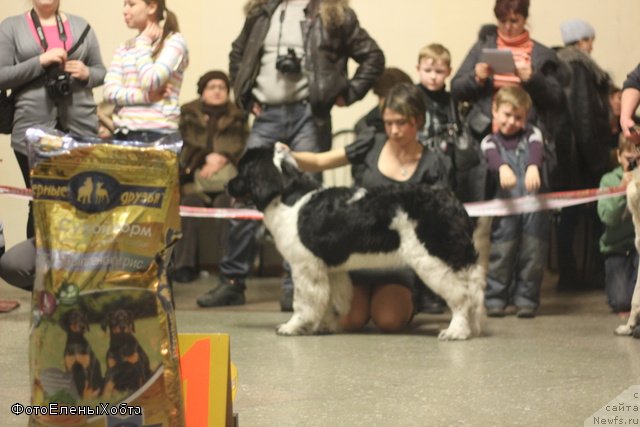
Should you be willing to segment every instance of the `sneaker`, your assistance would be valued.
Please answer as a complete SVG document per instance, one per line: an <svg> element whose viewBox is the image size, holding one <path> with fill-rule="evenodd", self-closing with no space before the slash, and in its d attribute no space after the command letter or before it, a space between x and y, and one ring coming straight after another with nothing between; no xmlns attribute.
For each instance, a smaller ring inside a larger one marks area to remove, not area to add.
<svg viewBox="0 0 640 427"><path fill-rule="evenodd" d="M197 304L201 307L215 307L224 306L245 305L245 300L244 291L246 288L244 281L237 279L228 279L221 276L221 280L217 287L201 295L197 299Z"/></svg>
<svg viewBox="0 0 640 427"><path fill-rule="evenodd" d="M519 318L534 318L536 314L536 310L532 307L518 307L517 309L516 316Z"/></svg>
<svg viewBox="0 0 640 427"><path fill-rule="evenodd" d="M280 298L280 307L282 312L293 312L293 300L294 288L283 288Z"/></svg>
<svg viewBox="0 0 640 427"><path fill-rule="evenodd" d="M506 314L505 309L502 307L487 307L486 312L488 317L501 318L505 316Z"/></svg>
<svg viewBox="0 0 640 427"><path fill-rule="evenodd" d="M640 339L640 325L638 326L637 326L633 329L632 334L633 338L635 338Z"/></svg>
<svg viewBox="0 0 640 427"><path fill-rule="evenodd" d="M190 267L182 267L175 270L171 273L171 277L174 281L182 283L188 283L193 281L198 278L198 272L194 268Z"/></svg>

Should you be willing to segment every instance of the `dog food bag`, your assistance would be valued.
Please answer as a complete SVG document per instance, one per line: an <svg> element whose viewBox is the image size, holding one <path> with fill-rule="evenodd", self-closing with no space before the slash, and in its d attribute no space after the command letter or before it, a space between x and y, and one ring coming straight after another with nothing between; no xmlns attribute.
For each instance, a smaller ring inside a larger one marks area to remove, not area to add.
<svg viewBox="0 0 640 427"><path fill-rule="evenodd" d="M36 231L37 258L30 334L31 426L184 426L175 316L165 269L171 249L180 232L177 156L182 144L176 134L149 144L72 137L41 128L32 128L26 133L30 144L31 175Z"/></svg>

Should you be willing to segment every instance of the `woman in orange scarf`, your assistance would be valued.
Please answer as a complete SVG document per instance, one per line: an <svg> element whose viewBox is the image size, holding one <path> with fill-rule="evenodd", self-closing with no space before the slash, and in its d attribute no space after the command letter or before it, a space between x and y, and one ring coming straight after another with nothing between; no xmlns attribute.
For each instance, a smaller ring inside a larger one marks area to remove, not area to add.
<svg viewBox="0 0 640 427"><path fill-rule="evenodd" d="M491 108L494 94L502 87L512 85L519 85L527 91L533 100L533 106L529 115L529 122L540 128L548 140L555 141L562 124L564 99L561 81L562 71L555 52L531 38L526 28L530 0L496 0L494 11L497 21L496 30L487 32L476 43L466 57L452 81L451 90L452 96L458 101L471 103L471 108L466 117L471 136L478 143L493 130ZM459 171L457 176L458 186L464 188L462 197L466 200L476 200L486 197L484 170L480 166L468 171ZM509 73L497 74L483 59L483 49L510 49L514 57L515 69Z"/></svg>

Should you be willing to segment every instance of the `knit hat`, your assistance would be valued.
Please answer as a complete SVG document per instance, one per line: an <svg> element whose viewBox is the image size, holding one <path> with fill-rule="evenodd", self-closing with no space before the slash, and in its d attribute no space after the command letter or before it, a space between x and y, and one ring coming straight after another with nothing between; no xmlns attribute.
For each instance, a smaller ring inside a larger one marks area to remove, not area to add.
<svg viewBox="0 0 640 427"><path fill-rule="evenodd" d="M197 85L198 89L198 95L201 95L210 80L214 80L215 79L224 81L226 85L228 92L230 88L230 84L229 79L226 73L218 70L209 71L202 75L198 81Z"/></svg>
<svg viewBox="0 0 640 427"><path fill-rule="evenodd" d="M584 39L589 39L595 37L595 30L588 22L576 19L567 21L561 24L560 28L563 42L566 46L572 44Z"/></svg>

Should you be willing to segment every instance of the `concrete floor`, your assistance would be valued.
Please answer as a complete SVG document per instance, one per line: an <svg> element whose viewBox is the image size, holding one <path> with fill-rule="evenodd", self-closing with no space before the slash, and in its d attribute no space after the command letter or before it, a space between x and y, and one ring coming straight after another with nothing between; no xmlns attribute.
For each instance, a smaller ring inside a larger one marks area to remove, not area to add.
<svg viewBox="0 0 640 427"><path fill-rule="evenodd" d="M581 426L586 419L631 386L640 384L640 340L613 336L614 328L624 321L608 311L603 291L575 294L558 294L552 289L553 275L547 275L539 316L530 321L513 317L487 320L485 336L466 342L438 342L437 331L447 325L449 315L417 315L411 329L401 335L382 335L371 329L359 334L286 338L275 336L274 327L290 316L278 311L279 280L272 278L250 279L246 306L224 309L199 309L194 298L215 283L216 276L204 277L191 284L177 284L175 291L179 332L224 332L230 334L232 359L239 371L239 388L233 410L239 414L239 426ZM0 426L25 426L27 418L11 416L9 409L13 402L29 403L27 350L29 299L26 293L12 288L0 281L0 299L18 299L22 305L15 311L0 315Z"/></svg>

